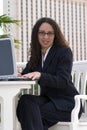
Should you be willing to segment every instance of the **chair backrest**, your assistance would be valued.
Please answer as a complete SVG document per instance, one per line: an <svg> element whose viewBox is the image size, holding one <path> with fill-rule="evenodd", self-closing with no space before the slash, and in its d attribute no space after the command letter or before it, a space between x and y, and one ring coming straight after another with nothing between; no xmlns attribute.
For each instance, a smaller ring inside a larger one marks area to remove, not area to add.
<svg viewBox="0 0 87 130"><path fill-rule="evenodd" d="M78 62L79 61L73 63L72 75L72 79L74 83L75 87L76 87L80 94L87 94L86 91L87 93L86 87L87 89L86 85L87 87L87 81L86 83L87 79L87 61L80 61Z"/></svg>

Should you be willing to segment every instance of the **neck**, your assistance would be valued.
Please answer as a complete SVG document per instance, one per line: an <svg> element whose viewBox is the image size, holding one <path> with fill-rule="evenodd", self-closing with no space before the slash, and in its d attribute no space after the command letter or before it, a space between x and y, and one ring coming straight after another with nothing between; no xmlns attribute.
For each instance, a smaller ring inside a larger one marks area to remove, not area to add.
<svg viewBox="0 0 87 130"><path fill-rule="evenodd" d="M47 49L45 48L42 49L42 54L45 55Z"/></svg>

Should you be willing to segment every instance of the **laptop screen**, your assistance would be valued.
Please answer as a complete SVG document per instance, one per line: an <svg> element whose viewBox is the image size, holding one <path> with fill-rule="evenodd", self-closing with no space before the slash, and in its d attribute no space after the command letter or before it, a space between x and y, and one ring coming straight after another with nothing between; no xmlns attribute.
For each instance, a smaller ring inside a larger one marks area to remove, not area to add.
<svg viewBox="0 0 87 130"><path fill-rule="evenodd" d="M16 76L16 65L14 53L14 44L12 39L10 38L3 38L5 39L0 39L0 77L2 78L6 77L4 78L11 76L9 77L13 76Z"/></svg>

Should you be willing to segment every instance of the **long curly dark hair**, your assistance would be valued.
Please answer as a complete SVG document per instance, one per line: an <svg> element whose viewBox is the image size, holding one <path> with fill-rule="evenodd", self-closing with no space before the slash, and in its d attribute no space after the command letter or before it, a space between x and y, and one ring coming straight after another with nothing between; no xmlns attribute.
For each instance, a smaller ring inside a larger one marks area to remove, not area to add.
<svg viewBox="0 0 87 130"><path fill-rule="evenodd" d="M41 18L37 21L32 30L31 38L31 42L30 46L31 54L29 62L29 65L33 71L37 66L40 59L41 52L41 48L38 38L38 32L41 25L41 24L46 23L50 24L52 27L54 31L54 33L55 35L53 44L57 45L61 47L61 46L65 46L68 47L68 44L64 36L61 31L59 26L53 19L45 17Z"/></svg>

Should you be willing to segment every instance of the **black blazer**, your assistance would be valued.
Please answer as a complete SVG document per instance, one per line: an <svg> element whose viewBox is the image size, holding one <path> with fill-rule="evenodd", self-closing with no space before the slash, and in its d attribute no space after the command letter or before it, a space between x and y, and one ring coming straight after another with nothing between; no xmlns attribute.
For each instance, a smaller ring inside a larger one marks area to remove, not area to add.
<svg viewBox="0 0 87 130"><path fill-rule="evenodd" d="M48 96L54 104L58 110L66 111L71 112L71 111L73 108L75 103L74 102L74 96L78 94L78 93L73 84L72 81L71 73L72 69L72 64L73 58L71 49L67 47L64 47L52 46L46 58L43 69L41 63L41 59L35 71L37 71L41 72L41 76L38 82L40 84L41 90L41 95L46 96ZM31 67L30 69L28 64L27 64L25 69L23 70L22 74L26 74L27 73L32 72Z"/></svg>

